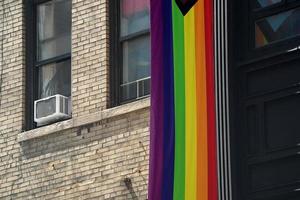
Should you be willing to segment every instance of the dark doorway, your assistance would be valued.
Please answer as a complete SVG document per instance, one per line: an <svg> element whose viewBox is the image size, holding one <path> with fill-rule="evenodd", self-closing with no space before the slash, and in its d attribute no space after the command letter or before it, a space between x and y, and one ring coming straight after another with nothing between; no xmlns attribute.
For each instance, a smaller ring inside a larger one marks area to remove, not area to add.
<svg viewBox="0 0 300 200"><path fill-rule="evenodd" d="M300 194L300 0L231 0L229 21L230 33L229 48L230 52L229 81L231 119L231 141L233 185L234 200L300 200Z"/></svg>

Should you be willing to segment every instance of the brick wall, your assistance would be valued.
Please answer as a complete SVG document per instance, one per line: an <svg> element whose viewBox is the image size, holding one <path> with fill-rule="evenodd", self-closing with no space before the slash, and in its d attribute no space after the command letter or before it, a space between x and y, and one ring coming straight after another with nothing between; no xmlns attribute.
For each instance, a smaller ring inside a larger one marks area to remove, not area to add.
<svg viewBox="0 0 300 200"><path fill-rule="evenodd" d="M72 89L73 119L25 132L22 130L25 120L25 37L24 8L22 0L0 0L0 122L0 199L141 199L147 199L149 136L149 99L141 100L137 102L111 109L107 109L109 94L108 76L109 72L108 9L108 0L73 0L72 13ZM131 179L132 189L126 187L124 181L127 178Z"/></svg>
<svg viewBox="0 0 300 200"><path fill-rule="evenodd" d="M108 98L108 86L109 79L108 72L109 62L108 64L109 55L108 20L108 0L73 0L72 9L72 81L73 87L72 87L73 109L74 107L73 116L75 117L79 115L89 114L107 108Z"/></svg>

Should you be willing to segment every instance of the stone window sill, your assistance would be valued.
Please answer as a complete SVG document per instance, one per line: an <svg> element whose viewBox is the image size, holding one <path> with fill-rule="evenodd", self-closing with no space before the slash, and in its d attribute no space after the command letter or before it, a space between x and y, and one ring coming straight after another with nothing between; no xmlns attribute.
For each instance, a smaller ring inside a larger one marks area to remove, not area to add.
<svg viewBox="0 0 300 200"><path fill-rule="evenodd" d="M139 110L150 107L150 98L146 98L130 103L126 104L116 107L104 110L100 112L84 116L82 116L70 119L65 121L59 122L46 126L28 131L24 132L21 132L18 136L18 142L25 142L25 141L44 136L54 133L60 132L69 129L79 127L98 122L103 120L130 113Z"/></svg>

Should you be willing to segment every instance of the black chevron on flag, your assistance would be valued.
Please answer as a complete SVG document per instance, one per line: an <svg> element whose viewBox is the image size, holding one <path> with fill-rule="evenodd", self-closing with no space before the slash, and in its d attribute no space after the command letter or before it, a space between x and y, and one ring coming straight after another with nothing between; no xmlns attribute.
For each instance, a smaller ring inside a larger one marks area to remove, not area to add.
<svg viewBox="0 0 300 200"><path fill-rule="evenodd" d="M181 11L183 15L186 15L188 12L195 4L198 0L175 0L177 5Z"/></svg>

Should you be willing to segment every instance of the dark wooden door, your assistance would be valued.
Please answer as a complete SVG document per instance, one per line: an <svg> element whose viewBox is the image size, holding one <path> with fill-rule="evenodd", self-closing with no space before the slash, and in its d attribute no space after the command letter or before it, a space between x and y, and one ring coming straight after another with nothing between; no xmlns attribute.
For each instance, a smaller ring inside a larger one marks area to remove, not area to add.
<svg viewBox="0 0 300 200"><path fill-rule="evenodd" d="M263 0L235 0L232 6L233 20L231 26L232 61L230 67L230 85L232 117L233 121L232 144L233 177L235 200L300 200L300 36L300 1L290 0L275 0L271 1Z"/></svg>

